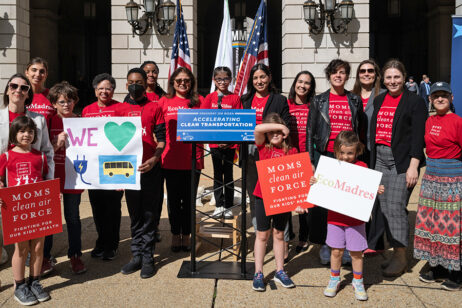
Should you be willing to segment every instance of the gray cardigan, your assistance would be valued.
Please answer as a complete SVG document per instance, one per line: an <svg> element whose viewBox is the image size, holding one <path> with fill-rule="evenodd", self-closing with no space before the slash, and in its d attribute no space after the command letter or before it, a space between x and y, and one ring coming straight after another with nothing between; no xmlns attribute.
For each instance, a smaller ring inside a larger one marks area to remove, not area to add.
<svg viewBox="0 0 462 308"><path fill-rule="evenodd" d="M26 110L26 115L32 119L37 126L37 138L36 142L31 147L45 154L47 159L48 169L48 174L46 175L46 179L54 179L54 168L55 164L53 159L54 155L53 147L50 141L46 122L45 117L37 113ZM0 108L0 155L6 152L8 148L9 130L9 116L8 107L6 106Z"/></svg>

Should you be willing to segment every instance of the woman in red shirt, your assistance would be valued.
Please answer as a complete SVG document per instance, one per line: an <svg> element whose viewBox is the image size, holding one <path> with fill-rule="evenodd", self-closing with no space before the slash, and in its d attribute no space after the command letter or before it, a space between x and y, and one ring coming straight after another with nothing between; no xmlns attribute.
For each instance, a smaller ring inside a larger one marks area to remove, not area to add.
<svg viewBox="0 0 462 308"><path fill-rule="evenodd" d="M290 137L292 142L292 146L296 148L300 152L306 152L306 129L310 103L316 92L316 82L314 77L310 71L301 71L296 76L289 91L288 102L291 119L289 127L290 129ZM296 252L299 253L308 249L308 221L307 223L308 213L304 213L299 215L299 242L296 248ZM285 258L288 258L288 248L285 251Z"/></svg>
<svg viewBox="0 0 462 308"><path fill-rule="evenodd" d="M429 283L443 278L449 278L441 284L443 288L451 291L459 289L462 282L461 271L462 260L461 256L462 232L461 218L462 198L462 118L453 112L453 97L451 89L446 82L437 82L432 85L430 92L430 100L436 111L436 115L431 116L426 122L425 129L425 137L427 160L427 167L422 180L415 226L414 249L414 255L416 259L427 260L431 270L418 276L421 281ZM451 271L448 277L448 270Z"/></svg>
<svg viewBox="0 0 462 308"><path fill-rule="evenodd" d="M171 225L172 239L171 249L173 252L188 251L191 249L190 243L191 225L191 213L190 209L191 201L191 168L192 144L177 141L177 113L179 109L198 109L204 107L204 98L197 93L195 77L189 69L181 67L173 72L169 79L167 95L161 98L159 102L164 115L166 130L166 145L162 157L162 162L163 174L165 178L167 191L169 220ZM198 172L195 173L196 183L199 183L200 170L204 168L203 149L197 145L196 154Z"/></svg>
<svg viewBox="0 0 462 308"><path fill-rule="evenodd" d="M147 80L147 84L146 95L149 101L156 102L167 93L163 90L157 82L159 71L157 64L153 61L146 61L139 67L144 70L147 75L148 79Z"/></svg>
<svg viewBox="0 0 462 308"><path fill-rule="evenodd" d="M27 64L25 74L29 80L32 86L33 93L34 93L32 102L28 109L30 111L35 112L41 114L45 117L48 123L50 119L56 112L48 98L49 89L45 87L45 83L48 75L48 65L47 61L39 57L34 58Z"/></svg>
<svg viewBox="0 0 462 308"><path fill-rule="evenodd" d="M94 248L91 253L91 257L96 258L101 258L104 260L113 260L116 256L119 243L121 215L121 200L123 196L123 191L113 190L105 190L93 189L88 191L90 203L92 208L93 217L98 235ZM97 101L85 107L82 112L82 117L109 117L120 116L121 103L112 99L116 85L114 78L105 72L94 77L92 84L95 90L95 94Z"/></svg>

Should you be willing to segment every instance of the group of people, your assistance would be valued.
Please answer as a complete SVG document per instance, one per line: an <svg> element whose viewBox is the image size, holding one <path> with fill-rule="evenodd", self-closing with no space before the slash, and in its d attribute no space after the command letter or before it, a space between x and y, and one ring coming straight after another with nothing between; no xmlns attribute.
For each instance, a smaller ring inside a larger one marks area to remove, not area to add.
<svg viewBox="0 0 462 308"><path fill-rule="evenodd" d="M204 98L198 94L195 77L189 69L181 67L171 73L166 93L157 83L159 69L155 62L147 61L138 68L129 69L126 78L127 95L122 103L112 99L117 82L108 74L99 74L92 80L97 101L83 108L81 117L141 116L143 153L142 163L138 169L141 174L141 190L88 190L97 236L91 257L109 261L117 257L121 216L121 201L124 193L130 218L132 259L120 269L124 275L140 271L140 278L149 278L155 274L154 249L161 237L158 229L164 196L163 187L165 180L169 222L172 235L171 249L174 253L191 251L191 158L193 151L191 144L176 141L177 109L254 109L256 113L255 144L248 145L247 184L253 226L256 231L255 247L255 273L252 288L258 291L265 291L263 263L267 243L272 233L276 265L275 281L288 288L296 286L284 270L284 263L288 261L288 242L294 238L291 213L266 216L256 166L256 161L308 151L315 170L321 154L384 173L378 197L368 224L316 206L309 211L298 209L300 226L297 252L307 250L309 242L320 245L320 262L331 265L331 276L324 294L331 297L336 295L340 284L340 270L342 263L351 262L354 276L353 283L356 299L367 300L363 279L363 252L376 252L384 249L384 232L394 254L383 266L383 276L399 276L407 269L406 250L409 244L408 200L419 176L420 168L427 164L420 195L414 243L414 257L428 261L431 269L420 276L421 281L430 282L444 278L443 288L457 290L461 282L461 226L460 219L462 175L462 119L453 113L451 89L446 82L432 84L429 97L437 113L428 119L427 107L422 98L411 92L405 87L406 71L403 64L397 60L389 60L381 70L373 60L364 60L357 68L355 85L351 92L344 88L352 70L347 60L335 59L324 70L331 89L316 96L316 80L310 71L301 71L294 79L287 98L277 92L270 69L265 64L257 64L251 69L246 92L241 98L229 91L232 75L228 67L218 67L212 72L216 90ZM63 130L63 118L77 117L74 108L79 101L77 89L65 81L45 89L48 67L45 59L33 58L27 67L25 74L15 74L8 81L0 114L0 186L25 185L25 176L39 180L60 178L69 245L68 253L73 273L84 273L87 269L81 259L81 228L79 210L82 191L64 189L67 134ZM53 237L49 236L15 244L12 262L16 300L25 305L47 300L51 297L42 287L38 278L53 269L54 259L51 255ZM217 208L212 215L231 216L234 196L233 159L238 145L210 144L214 174L214 194ZM198 145L196 151L196 184L204 165L204 148ZM17 170L18 162L28 162L28 173ZM25 263L30 265L30 279L25 279ZM317 185L313 177L309 184Z"/></svg>

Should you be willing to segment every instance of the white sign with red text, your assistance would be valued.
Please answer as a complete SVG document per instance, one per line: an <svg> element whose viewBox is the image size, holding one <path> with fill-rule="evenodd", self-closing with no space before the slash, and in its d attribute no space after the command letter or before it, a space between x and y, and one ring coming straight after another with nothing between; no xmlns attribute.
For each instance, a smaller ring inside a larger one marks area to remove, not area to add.
<svg viewBox="0 0 462 308"><path fill-rule="evenodd" d="M382 177L382 173L374 170L348 163L324 156L321 156L320 160L316 169L315 175L317 182L311 186L307 201L321 207L355 218L366 222L369 221L370 215L376 198L379 185Z"/></svg>

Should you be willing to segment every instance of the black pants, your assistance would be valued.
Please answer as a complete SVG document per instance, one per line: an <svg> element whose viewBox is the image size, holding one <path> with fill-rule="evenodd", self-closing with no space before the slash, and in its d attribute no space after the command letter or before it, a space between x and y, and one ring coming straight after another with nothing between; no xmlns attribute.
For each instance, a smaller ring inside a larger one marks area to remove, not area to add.
<svg viewBox="0 0 462 308"><path fill-rule="evenodd" d="M161 170L160 165L156 164L153 169L146 173L142 173L140 177L141 190L125 190L125 196L131 222L130 226L132 239L131 242L131 251L133 256L139 256L143 258L143 264L152 261L155 247L155 240L154 236L156 227L156 218L158 214L158 209L159 199L163 198Z"/></svg>
<svg viewBox="0 0 462 308"><path fill-rule="evenodd" d="M163 169L163 173L166 181L169 220L172 234L177 235L190 235L191 231L191 170L183 170ZM194 197L196 194L200 175L199 171L195 173L196 183Z"/></svg>
<svg viewBox="0 0 462 308"><path fill-rule="evenodd" d="M123 196L123 191L107 190L88 190L89 198L92 209L94 221L98 235L96 242L95 248L107 251L115 250L118 248L120 236L121 208L121 200Z"/></svg>
<svg viewBox="0 0 462 308"><path fill-rule="evenodd" d="M303 242L307 242L308 240L309 231L308 218L308 213L303 213L305 214L300 214L298 215L299 219L299 241Z"/></svg>
<svg viewBox="0 0 462 308"><path fill-rule="evenodd" d="M212 160L214 172L214 195L216 202L216 207L221 207L230 208L233 206L234 194L233 169L233 162L235 151L235 149L229 149L211 148ZM224 193L222 192L224 187Z"/></svg>

